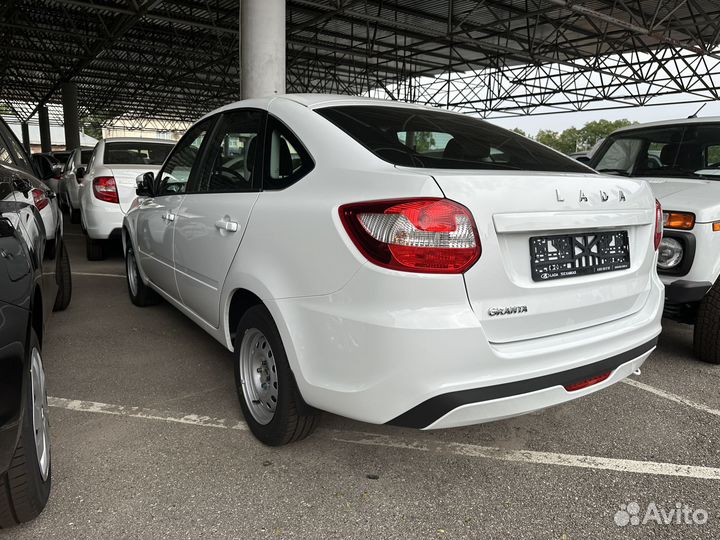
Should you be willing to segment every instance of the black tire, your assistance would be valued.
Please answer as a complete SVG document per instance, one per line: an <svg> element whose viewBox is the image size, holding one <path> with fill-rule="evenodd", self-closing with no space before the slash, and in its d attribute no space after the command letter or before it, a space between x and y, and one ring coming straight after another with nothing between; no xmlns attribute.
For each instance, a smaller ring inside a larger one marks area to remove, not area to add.
<svg viewBox="0 0 720 540"><path fill-rule="evenodd" d="M700 303L694 328L694 335L693 346L696 357L702 361L714 364L720 364L720 281L717 281Z"/></svg>
<svg viewBox="0 0 720 540"><path fill-rule="evenodd" d="M126 279L128 288L128 292L131 300L134 305L142 307L148 306L156 304L160 301L160 296L152 289L143 282L138 269L132 246L128 243L125 256L126 266ZM135 293L131 284L131 272L135 272L136 280Z"/></svg>
<svg viewBox="0 0 720 540"><path fill-rule="evenodd" d="M58 285L58 291L53 308L55 312L65 310L70 303L72 295L72 277L69 256L64 241L61 245L59 257L57 258L56 277Z"/></svg>
<svg viewBox="0 0 720 540"><path fill-rule="evenodd" d="M46 505L50 494L52 473L52 467L50 463L47 479L43 480L38 462L33 431L32 404L32 394L28 363L23 396L25 408L22 420L21 433L8 470L0 473L0 529L8 528L32 520L40 514ZM40 349L38 338L32 331L30 352L34 348Z"/></svg>
<svg viewBox="0 0 720 540"><path fill-rule="evenodd" d="M91 239L89 236L86 236L86 256L88 260L93 261L103 260L105 257L105 245L104 241Z"/></svg>
<svg viewBox="0 0 720 540"><path fill-rule="evenodd" d="M279 446L304 439L314 431L319 422L320 412L305 404L296 385L279 333L270 313L264 306L257 305L250 308L242 317L238 324L234 357L236 389L243 414L250 429L257 439L269 446ZM246 332L252 329L258 329L263 333L272 351L277 372L278 392L277 403L273 417L268 423L262 424L255 420L247 405L240 364L241 345Z"/></svg>

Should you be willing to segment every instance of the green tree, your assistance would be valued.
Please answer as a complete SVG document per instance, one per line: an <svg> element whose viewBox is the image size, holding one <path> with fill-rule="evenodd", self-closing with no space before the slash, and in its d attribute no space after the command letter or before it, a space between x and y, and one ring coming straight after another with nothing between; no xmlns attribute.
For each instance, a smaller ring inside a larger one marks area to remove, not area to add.
<svg viewBox="0 0 720 540"><path fill-rule="evenodd" d="M561 132L550 130L540 130L534 139L539 142L567 154L575 152L589 150L594 147L596 143L609 135L614 131L618 129L633 124L629 120L624 119L614 121L602 120L588 122L580 129L573 127L569 128Z"/></svg>
<svg viewBox="0 0 720 540"><path fill-rule="evenodd" d="M102 119L94 116L88 116L81 119L81 125L84 129L84 133L98 140L102 139Z"/></svg>
<svg viewBox="0 0 720 540"><path fill-rule="evenodd" d="M526 132L520 128L516 127L517 128L513 128L511 131L522 136L526 137L528 136Z"/></svg>

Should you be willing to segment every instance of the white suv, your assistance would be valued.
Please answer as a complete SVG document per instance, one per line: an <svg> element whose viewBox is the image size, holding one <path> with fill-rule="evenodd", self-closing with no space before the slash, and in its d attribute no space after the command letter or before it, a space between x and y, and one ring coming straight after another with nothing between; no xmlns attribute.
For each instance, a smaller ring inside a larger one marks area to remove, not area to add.
<svg viewBox="0 0 720 540"><path fill-rule="evenodd" d="M174 145L174 141L142 138L109 138L99 142L95 147L86 169L81 167L76 170L76 179L81 181L79 193L82 228L86 235L86 253L88 260L100 260L104 258L105 243L109 239L120 236L123 218L136 196L136 176L143 171L157 171Z"/></svg>
<svg viewBox="0 0 720 540"><path fill-rule="evenodd" d="M363 421L432 429L466 425L513 416L554 405L600 390L636 372L656 346L664 290L655 270L662 216L647 183L622 178L602 177L583 165L534 142L475 118L421 107L356 98L315 95L290 95L235 103L203 117L181 139L158 173L139 178L139 199L125 217L123 233L130 299L137 305L148 305L160 294L234 353L236 383L242 410L252 432L266 444L277 445L303 438L316 426L318 409Z"/></svg>
<svg viewBox="0 0 720 540"><path fill-rule="evenodd" d="M704 361L720 365L720 118L692 118L633 126L614 132L594 155L591 165L600 172L646 179L664 209L664 234L659 250L658 271L665 286L665 317L694 325L694 348L696 356Z"/></svg>

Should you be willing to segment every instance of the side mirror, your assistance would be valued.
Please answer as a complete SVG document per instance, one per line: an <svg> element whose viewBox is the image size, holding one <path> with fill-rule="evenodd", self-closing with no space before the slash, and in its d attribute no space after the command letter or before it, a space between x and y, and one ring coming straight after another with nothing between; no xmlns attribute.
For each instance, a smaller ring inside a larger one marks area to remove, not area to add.
<svg viewBox="0 0 720 540"><path fill-rule="evenodd" d="M136 179L136 195L146 197L153 196L153 186L155 178L154 173L150 172L145 173L137 176Z"/></svg>
<svg viewBox="0 0 720 540"><path fill-rule="evenodd" d="M77 181L80 182L85 175L86 171L85 167L78 167L75 172Z"/></svg>
<svg viewBox="0 0 720 540"><path fill-rule="evenodd" d="M62 173L63 167L61 164L54 164L51 169L52 173L52 177L55 178L59 179Z"/></svg>

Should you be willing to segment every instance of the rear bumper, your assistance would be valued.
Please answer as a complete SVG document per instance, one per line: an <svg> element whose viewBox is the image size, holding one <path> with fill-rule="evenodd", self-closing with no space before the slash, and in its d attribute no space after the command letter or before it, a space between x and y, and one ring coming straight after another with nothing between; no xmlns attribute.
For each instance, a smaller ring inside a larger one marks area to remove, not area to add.
<svg viewBox="0 0 720 540"><path fill-rule="evenodd" d="M85 206L82 207L82 218L87 234L91 239L98 240L106 240L117 234L117 231L121 230L123 221L125 215L121 210L119 205L110 203L99 203Z"/></svg>
<svg viewBox="0 0 720 540"><path fill-rule="evenodd" d="M276 320L301 392L307 403L320 409L365 422L431 428L467 425L518 415L560 403L600 390L626 377L647 359L661 330L663 285L653 273L644 306L631 315L592 327L508 343L490 343L481 324L469 305L461 275L440 279L404 275L396 279L386 272L374 283L366 267L344 289L328 296L285 299L266 302ZM563 388L563 381L601 370L613 374L601 383L570 393Z"/></svg>
<svg viewBox="0 0 720 540"><path fill-rule="evenodd" d="M597 391L613 384L627 377L640 367L655 348L657 343L656 338L640 346L604 360L577 368L540 377L504 384L444 394L430 399L392 420L387 424L422 429L434 429L455 427L507 418L562 403ZM611 372L610 376L603 381L583 389L570 392L564 386L607 373Z"/></svg>

